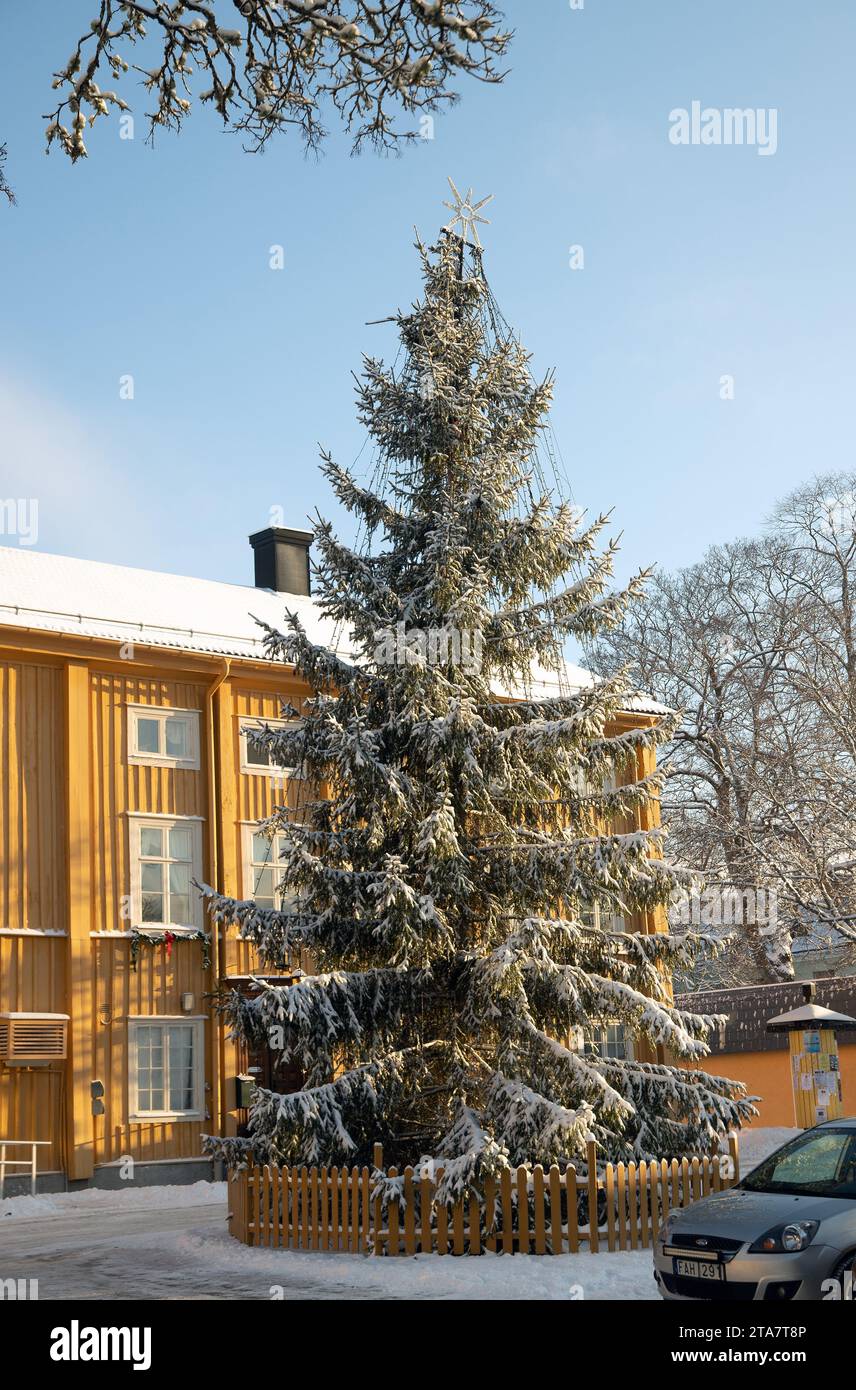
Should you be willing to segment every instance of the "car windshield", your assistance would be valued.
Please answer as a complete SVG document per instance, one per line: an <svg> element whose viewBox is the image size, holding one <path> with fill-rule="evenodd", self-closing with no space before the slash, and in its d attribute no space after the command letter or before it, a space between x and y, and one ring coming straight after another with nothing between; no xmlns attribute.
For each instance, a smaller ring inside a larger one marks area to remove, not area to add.
<svg viewBox="0 0 856 1390"><path fill-rule="evenodd" d="M738 1185L746 1191L776 1192L848 1198L856 1198L856 1131L845 1129L813 1130L799 1136L767 1159Z"/></svg>

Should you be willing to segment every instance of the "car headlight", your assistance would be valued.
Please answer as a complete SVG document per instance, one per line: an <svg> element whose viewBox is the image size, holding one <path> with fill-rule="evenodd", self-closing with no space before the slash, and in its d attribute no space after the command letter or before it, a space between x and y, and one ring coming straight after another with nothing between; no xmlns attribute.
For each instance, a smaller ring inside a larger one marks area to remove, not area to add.
<svg viewBox="0 0 856 1390"><path fill-rule="evenodd" d="M800 1221L775 1227L750 1246L750 1253L794 1253L805 1249L812 1241L819 1227L819 1221Z"/></svg>
<svg viewBox="0 0 856 1390"><path fill-rule="evenodd" d="M659 1237L663 1244L669 1244L673 1236L675 1223L676 1219L674 1214L670 1214L663 1225L660 1230Z"/></svg>

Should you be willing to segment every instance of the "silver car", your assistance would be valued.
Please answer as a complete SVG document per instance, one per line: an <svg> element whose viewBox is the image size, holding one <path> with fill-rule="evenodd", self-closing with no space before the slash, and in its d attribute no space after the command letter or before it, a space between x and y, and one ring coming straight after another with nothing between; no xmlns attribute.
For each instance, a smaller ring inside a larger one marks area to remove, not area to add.
<svg viewBox="0 0 856 1390"><path fill-rule="evenodd" d="M660 1293L667 1300L736 1300L779 1301L853 1298L853 1265L856 1258L856 1118L827 1122L804 1132L767 1158L736 1185L670 1214L655 1243L654 1274Z"/></svg>

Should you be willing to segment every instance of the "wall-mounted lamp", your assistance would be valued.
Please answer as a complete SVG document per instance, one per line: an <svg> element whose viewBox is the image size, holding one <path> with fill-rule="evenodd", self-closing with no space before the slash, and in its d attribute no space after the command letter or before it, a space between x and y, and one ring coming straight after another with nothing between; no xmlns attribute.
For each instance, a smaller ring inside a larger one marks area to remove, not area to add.
<svg viewBox="0 0 856 1390"><path fill-rule="evenodd" d="M195 1005L195 998L194 994L190 992L186 992L181 995L181 1007L183 1012L187 1014L192 1013Z"/></svg>

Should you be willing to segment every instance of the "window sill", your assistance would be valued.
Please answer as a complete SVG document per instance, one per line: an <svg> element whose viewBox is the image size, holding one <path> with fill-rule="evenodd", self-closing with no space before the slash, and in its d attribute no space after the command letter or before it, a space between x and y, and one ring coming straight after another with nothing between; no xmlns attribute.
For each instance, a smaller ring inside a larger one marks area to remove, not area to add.
<svg viewBox="0 0 856 1390"><path fill-rule="evenodd" d="M240 770L242 774L246 775L257 776L280 779L290 779L294 777L296 773L294 768L283 768L271 766L264 766L241 764Z"/></svg>
<svg viewBox="0 0 856 1390"><path fill-rule="evenodd" d="M144 924L131 929L141 936L163 936L168 933L176 937L185 936L195 936L200 933L204 933L204 928L185 924L181 925L167 924Z"/></svg>
<svg viewBox="0 0 856 1390"><path fill-rule="evenodd" d="M203 1121L205 1117L202 1111L192 1112L160 1112L133 1114L129 1115L127 1123L138 1124L194 1122Z"/></svg>
<svg viewBox="0 0 856 1390"><path fill-rule="evenodd" d="M176 770L187 770L200 771L200 761L196 759L173 759L157 755L146 755L138 753L133 753L128 756L129 765L134 765L160 767Z"/></svg>

